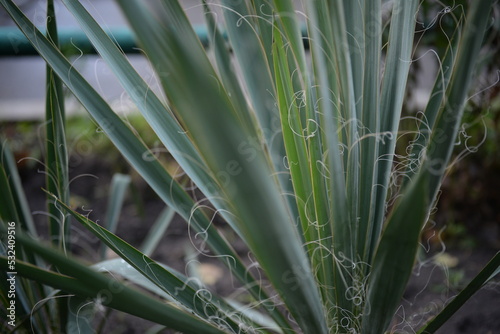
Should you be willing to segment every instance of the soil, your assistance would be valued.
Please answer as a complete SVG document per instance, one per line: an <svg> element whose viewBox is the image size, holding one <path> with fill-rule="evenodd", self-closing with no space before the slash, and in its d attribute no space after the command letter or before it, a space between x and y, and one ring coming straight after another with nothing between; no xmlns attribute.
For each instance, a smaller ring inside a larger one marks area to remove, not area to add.
<svg viewBox="0 0 500 334"><path fill-rule="evenodd" d="M451 245L446 250L442 249L434 237L428 237L422 249L429 247L427 253L422 251L404 296L404 300L393 323L392 333L412 333L451 298L488 262L498 249L480 238L483 232L476 226L476 231L473 237L467 234L466 243L450 240ZM131 173L133 181L133 189L129 193L122 211L117 233L121 238L138 247L147 234L149 228L162 209L164 205L138 175L129 170L125 162L120 160L114 162L87 157L70 163L72 203L82 209L95 221L104 219L110 182L113 173L118 171ZM500 287L497 282L486 286L469 300L437 333L443 334L448 333L492 334L500 332ZM186 247L191 244L188 234L187 225L179 217L175 217L160 245L152 257L159 262L165 263L182 272L186 272ZM34 217L38 229L41 234L46 230L44 194L41 190L45 182L43 174L36 170L41 167L27 164L20 171L31 209L35 213ZM114 311L105 319L105 313L98 314L98 318L106 320L103 333L143 333L155 324ZM98 240L75 224L72 229L74 253L89 262L97 261L96 247L100 244ZM231 277L223 272L222 278L218 279L211 287L217 292L226 295L234 290L234 282L224 278ZM198 260L212 265L219 270L224 270L221 264L208 257L199 257ZM247 259L247 252L243 244L235 239L235 249ZM450 268L446 268L438 263L451 263ZM436 232L437 227L429 228L427 232ZM166 329L160 333L172 333Z"/></svg>

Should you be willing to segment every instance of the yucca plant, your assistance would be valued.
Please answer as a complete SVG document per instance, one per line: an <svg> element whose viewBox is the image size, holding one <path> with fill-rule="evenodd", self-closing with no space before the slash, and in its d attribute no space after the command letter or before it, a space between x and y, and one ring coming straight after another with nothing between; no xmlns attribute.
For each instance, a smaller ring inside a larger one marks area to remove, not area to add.
<svg viewBox="0 0 500 334"><path fill-rule="evenodd" d="M143 159L148 149L57 49L57 44L43 35L10 0L0 2L51 69L79 100L128 161L166 203L201 235L214 256L218 257L245 288L252 301L244 302L218 297L188 277L154 261L106 229L71 210L64 193L56 187L48 190L60 215L70 214L124 260L99 263L92 269L19 231L17 237L24 251L34 259L16 262L18 275L83 299L85 304L94 301L186 333L385 333L390 325L412 271L421 232L431 210L450 159L493 0L474 0L466 17L460 16L426 109L403 162L396 158L396 145L414 44L413 39L419 2L414 0L392 0L389 22L383 20L382 1L303 1L307 39L303 41L300 17L289 0L272 0L203 2L211 46L205 50L177 1L142 2L137 0L118 1L140 45L156 72L166 100L154 94L115 44L77 0L63 1L169 152L232 230L245 242L271 286L256 278L217 229L200 203L196 202L156 159ZM419 331L434 332L475 291L493 277L500 264L498 253L475 280L440 313ZM156 297L127 286L113 276L97 273L95 269L120 274L154 293ZM39 258L53 265L51 271L36 265ZM213 9L224 16L224 27L220 26ZM387 23L389 31L387 43L383 43L383 30ZM1 268L7 268L7 257L1 256Z"/></svg>

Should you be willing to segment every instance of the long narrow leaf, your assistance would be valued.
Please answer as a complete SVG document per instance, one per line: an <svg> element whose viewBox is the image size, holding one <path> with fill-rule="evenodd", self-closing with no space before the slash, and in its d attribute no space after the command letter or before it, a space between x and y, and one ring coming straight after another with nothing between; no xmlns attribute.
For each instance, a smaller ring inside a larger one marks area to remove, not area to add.
<svg viewBox="0 0 500 334"><path fill-rule="evenodd" d="M23 230L27 231L33 235L37 235L37 233L32 217L26 196L24 192L20 178L13 155L8 145L8 142L3 142L0 148L0 166L2 170L3 183L2 188L6 197L3 201L0 201L1 215L6 221L14 221L20 224L20 226Z"/></svg>
<svg viewBox="0 0 500 334"><path fill-rule="evenodd" d="M339 319L339 309L348 309L345 292L349 284L344 279L342 260L339 255L344 254L351 254L350 248L352 236L349 225L349 214L347 210L347 199L344 160L342 156L340 142L338 134L340 121L340 103L339 84L336 79L338 69L335 59L334 47L332 42L334 38L333 27L331 23L330 9L327 3L322 1L314 2L307 2L307 8L309 17L308 25L314 73L314 81L319 86L314 88L318 109L319 119L322 126L322 139L323 153L327 156L320 161L325 165L317 165L318 170L325 179L329 205L328 220L320 223L325 225L322 239L328 252L333 249L332 256L326 257L325 262L330 259L334 267L334 272L328 293L324 298L325 302L325 308L330 311L329 318L333 319L332 328L338 328L335 319Z"/></svg>
<svg viewBox="0 0 500 334"><path fill-rule="evenodd" d="M182 312L177 308L154 299L115 280L111 279L84 266L36 242L18 235L18 240L25 246L59 267L65 274L60 274L44 270L21 261L16 262L16 268L19 275L82 297L95 299L99 298L107 306L157 323L162 324L186 333L209 333L220 334L224 332L188 313ZM7 261L6 257L0 257L0 266L4 271L7 267Z"/></svg>
<svg viewBox="0 0 500 334"><path fill-rule="evenodd" d="M171 207L165 207L160 214L150 229L141 246L141 251L145 254L149 256L155 250L165 233L168 227L173 220L175 212Z"/></svg>
<svg viewBox="0 0 500 334"><path fill-rule="evenodd" d="M191 287L150 258L139 251L112 233L101 227L87 218L77 213L61 202L59 202L64 211L72 215L76 220L100 239L112 250L138 271L161 289L166 292L174 299L199 316L206 319L207 321L211 319L217 321L221 312L219 304L223 304L223 302L214 297L210 300L206 298ZM225 324L235 329L239 326L229 318L225 319L221 319Z"/></svg>
<svg viewBox="0 0 500 334"><path fill-rule="evenodd" d="M271 149L275 131L279 130L275 125L279 118L277 111L274 107L274 87L271 75L271 70L272 64L267 61L271 49L264 49L265 44L260 40L256 30L256 20L264 20L260 18L253 18L248 6L248 2L240 1L222 0L223 10L227 31L229 41L244 76L251 102L260 124L266 142ZM261 22L260 26L268 24L267 22ZM257 9L262 9L262 6Z"/></svg>
<svg viewBox="0 0 500 334"><path fill-rule="evenodd" d="M359 197L360 205L359 224L357 252L367 263L370 263L372 254L368 253L372 250L371 242L373 242L370 237L373 233L376 188L373 186L376 181L378 149L377 134L380 127L380 90L379 79L381 55L382 33L382 25L381 0L365 1L364 18L365 52L362 105L361 122L363 129L360 134L360 188Z"/></svg>
<svg viewBox="0 0 500 334"><path fill-rule="evenodd" d="M46 155L45 164L46 186L49 191L58 195L61 200L68 204L69 198L68 155L65 134L65 121L64 98L61 80L47 64L46 87L47 85L46 100L46 134L47 138L46 142ZM52 242L62 248L66 249L70 244L70 228L69 224L70 222L65 215L58 211L52 202L48 201L48 217L50 233ZM54 46L58 47L58 36L56 19L53 0L47 1L47 38L52 41Z"/></svg>
<svg viewBox="0 0 500 334"><path fill-rule="evenodd" d="M210 45L213 49L219 74L222 82L221 89L226 89L229 97L239 118L241 118L241 123L247 126L247 131L252 131L257 139L258 134L254 132L258 121L255 118L255 114L251 112L247 103L243 90L237 77L235 71L231 58L229 47L225 39L217 26L215 13L211 11L209 6L204 2L205 15L208 28Z"/></svg>
<svg viewBox="0 0 500 334"><path fill-rule="evenodd" d="M401 116L403 102L411 59L415 22L415 17L418 1L414 0L395 0L393 4L388 50L385 70L383 75L382 88L380 99L380 128L377 133L381 136L379 143L376 190L374 220L370 235L371 240L368 254L373 254L382 230L386 207L385 205L390 181L397 135L396 134Z"/></svg>
<svg viewBox="0 0 500 334"><path fill-rule="evenodd" d="M111 183L111 189L109 195L106 215L104 221L106 229L112 233L115 233L119 217L123 203L126 189L130 183L130 178L128 175L118 174L114 174ZM101 259L105 259L106 246L102 246L101 249ZM51 191L47 189L49 192Z"/></svg>
<svg viewBox="0 0 500 334"><path fill-rule="evenodd" d="M500 252L495 255L474 279L456 296L454 298L441 312L417 332L419 334L429 334L433 333L437 330L450 318L454 315L459 308L463 306L467 300L497 274L500 269Z"/></svg>
<svg viewBox="0 0 500 334"><path fill-rule="evenodd" d="M407 168L405 182L411 181L413 175L417 173L422 160L425 156L424 152L429 142L429 138L435 125L436 120L440 112L453 70L456 59L458 47L460 44L460 31L459 29L462 25L463 17L454 34L450 39L450 44L447 49L444 57L441 61L439 73L436 78L433 88L423 114L423 118L418 131L412 143L412 150L410 156L410 162Z"/></svg>
<svg viewBox="0 0 500 334"><path fill-rule="evenodd" d="M396 206L390 216L375 254L370 273L367 291L366 303L363 315L363 334L374 334L383 333L387 328L401 299L412 271L415 257L419 243L420 232L428 216L427 207L427 183L417 179Z"/></svg>
<svg viewBox="0 0 500 334"><path fill-rule="evenodd" d="M433 204L454 148L454 144L463 114L467 95L475 65L487 26L489 22L484 18L489 16L494 0L480 0L472 3L469 12L465 25L452 75L443 102L441 109L431 133L427 150L426 162L425 162L421 172L429 174L429 205Z"/></svg>

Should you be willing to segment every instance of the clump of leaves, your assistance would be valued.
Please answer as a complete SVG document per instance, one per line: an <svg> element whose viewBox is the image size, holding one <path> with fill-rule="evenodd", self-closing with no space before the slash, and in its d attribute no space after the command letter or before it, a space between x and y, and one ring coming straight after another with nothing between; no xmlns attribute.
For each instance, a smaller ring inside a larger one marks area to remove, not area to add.
<svg viewBox="0 0 500 334"><path fill-rule="evenodd" d="M94 271L26 237L18 237L26 251L53 264L59 272L45 270L19 262L19 274L92 301L108 292L107 306L148 319L186 333L268 332L291 333L382 333L390 328L391 320L403 294L419 245L419 235L433 205L452 153L476 60L493 0L475 1L466 18L458 19L432 93L406 157L394 156L411 60L418 0L393 0L387 46L382 44L382 1L304 1L310 59L306 55L298 16L291 1L232 1L204 4L213 57L209 57L177 1L118 1L144 51L159 77L166 103L153 93L113 42L77 0L63 0L169 152L230 227L247 244L267 280L255 278L202 209L156 159L144 159L148 149L48 39L44 37L10 0L0 0L16 23L59 78L65 83L129 162L168 205L174 209L205 240L213 255L221 259L246 289L252 301L243 306L213 294L184 275L159 264L103 228L71 210L59 193L53 192L58 208L89 229L128 264L100 264L98 268L131 277L132 271L144 277L136 283L158 294L158 300ZM433 332L478 288L491 277L500 263L498 254L447 308L419 331ZM212 8L222 11L228 46ZM242 75L236 75L235 63Z"/></svg>

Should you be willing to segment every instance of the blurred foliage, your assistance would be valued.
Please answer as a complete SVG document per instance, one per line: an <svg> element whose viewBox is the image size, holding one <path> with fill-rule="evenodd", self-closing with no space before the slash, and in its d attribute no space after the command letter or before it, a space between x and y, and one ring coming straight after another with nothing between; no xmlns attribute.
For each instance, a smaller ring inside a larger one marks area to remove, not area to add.
<svg viewBox="0 0 500 334"><path fill-rule="evenodd" d="M485 41L477 68L479 74L475 79L465 111L461 130L457 139L454 158L456 162L449 168L448 175L443 184L441 196L434 217L436 225L430 228L430 234L438 235L448 246L470 249L478 244L498 249L500 245L500 213L497 209L500 205L500 198L496 192L500 187L500 155L498 151L500 144L500 59L499 55L500 45L500 6L496 5L494 9L494 18L486 34ZM449 44L449 38L458 24L460 15L467 11L470 1L459 0L455 1L422 1L417 21L416 48L424 45L424 49L430 46L439 54L443 54ZM419 88L419 75L428 62L414 61L410 74L408 103L418 98L413 92ZM404 153L412 136L403 136L398 144L398 152ZM412 131L417 123L411 118L402 124L401 131ZM416 111L407 103L406 116L414 116ZM473 242L476 237L479 242Z"/></svg>
<svg viewBox="0 0 500 334"><path fill-rule="evenodd" d="M123 159L115 147L95 122L85 114L78 114L68 117L66 124L66 132L69 154L70 152L70 166L81 163L84 159L98 157L112 164L114 163L119 171L124 168L122 163L116 165L116 162L123 162ZM37 160L41 160L44 149L43 145L45 138L44 125L39 121L4 122L0 122L0 129L3 139L8 139L9 143L17 161L20 163L20 167L32 167L37 164ZM141 115L137 113L131 113L123 117L126 122L139 138L156 154L165 151L162 147L156 135ZM164 162L170 159L166 158Z"/></svg>

